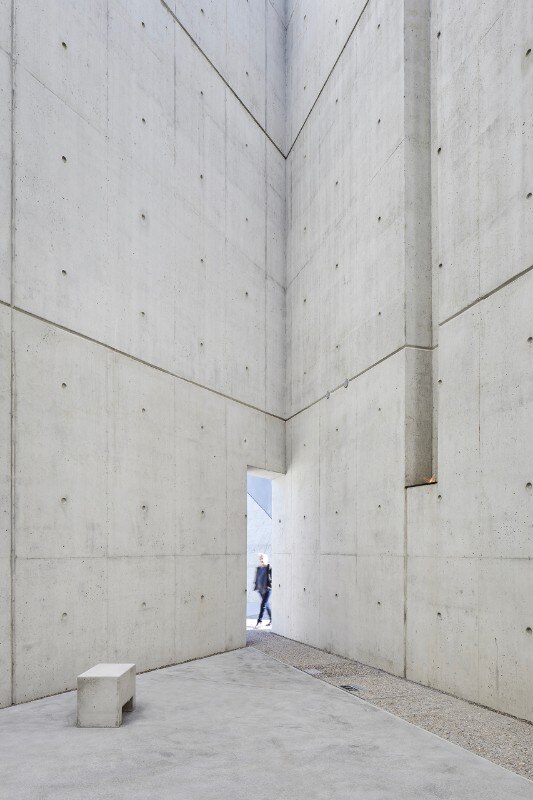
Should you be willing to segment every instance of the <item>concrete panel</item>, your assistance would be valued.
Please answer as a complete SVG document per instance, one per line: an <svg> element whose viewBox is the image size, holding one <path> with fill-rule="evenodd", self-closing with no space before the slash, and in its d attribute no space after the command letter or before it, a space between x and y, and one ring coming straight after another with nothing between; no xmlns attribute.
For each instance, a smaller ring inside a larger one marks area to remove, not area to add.
<svg viewBox="0 0 533 800"><path fill-rule="evenodd" d="M1 517L0 528L0 707L10 705L12 701L11 692L11 674L12 664L11 641L11 482L11 316L11 309L0 305L0 466L0 513Z"/></svg>
<svg viewBox="0 0 533 800"><path fill-rule="evenodd" d="M11 369L11 326L12 312L8 307L0 306L0 456L1 469L0 474L0 557L7 558L11 556L11 382L12 378Z"/></svg>
<svg viewBox="0 0 533 800"><path fill-rule="evenodd" d="M287 48L288 66L287 79L288 135L290 146L306 117L349 36L364 6L364 0L343 0L334 4L326 3L315 3L310 0L303 0L289 5L288 15L290 19L287 34Z"/></svg>
<svg viewBox="0 0 533 800"><path fill-rule="evenodd" d="M285 418L286 410L285 374L286 356L286 341L284 321L286 296L285 289L268 276L265 283L266 297L266 321L265 388L267 396L265 406L270 412Z"/></svg>
<svg viewBox="0 0 533 800"><path fill-rule="evenodd" d="M22 702L75 688L77 675L97 663L107 661L107 564L104 558L20 559L16 561L15 579L14 656L14 702Z"/></svg>
<svg viewBox="0 0 533 800"><path fill-rule="evenodd" d="M266 50L267 43L266 18L267 3L250 3L246 0L226 0L226 74L229 84L260 124L265 127L267 71ZM282 78L282 74L279 69L274 74L274 80Z"/></svg>
<svg viewBox="0 0 533 800"><path fill-rule="evenodd" d="M266 246L266 271L279 285L285 287L287 278L286 261L286 164L285 160L267 140L266 145L267 195Z"/></svg>
<svg viewBox="0 0 533 800"><path fill-rule="evenodd" d="M357 401L357 382L352 382L347 389L342 388L332 394L329 399L318 403L320 418L320 474L319 478L320 498L320 553L325 554L356 554L357 538L357 438L358 431L356 419ZM338 652L334 648L326 648Z"/></svg>
<svg viewBox="0 0 533 800"><path fill-rule="evenodd" d="M286 31L280 9L276 9L274 4L269 1L266 5L266 89L265 127L267 132L281 150L286 153Z"/></svg>
<svg viewBox="0 0 533 800"><path fill-rule="evenodd" d="M314 554L293 554L291 559L292 571L291 579L292 587L290 596L291 604L291 618L290 628L292 632L292 637L316 647L320 647L320 573L321 559Z"/></svg>
<svg viewBox="0 0 533 800"><path fill-rule="evenodd" d="M0 49L4 50L7 53L11 53L11 33L12 11L12 3L8 1L1 4L0 9Z"/></svg>
<svg viewBox="0 0 533 800"><path fill-rule="evenodd" d="M479 559L473 558L410 557L408 563L407 604L407 636L406 645L408 678L475 701L480 701L478 691L478 611L481 600L478 589Z"/></svg>
<svg viewBox="0 0 533 800"><path fill-rule="evenodd" d="M174 91L175 73L174 42L175 26L167 12L160 3L147 5L138 1L110 0L108 19L108 135L123 157L127 152L135 163L137 172L168 185L174 158L174 130L175 120Z"/></svg>
<svg viewBox="0 0 533 800"><path fill-rule="evenodd" d="M12 156L11 139L12 83L11 71L12 67L10 56L0 49L0 193L0 300L10 303L11 297L11 208L12 204L11 181L11 160ZM0 15L0 31L2 27L2 21Z"/></svg>
<svg viewBox="0 0 533 800"><path fill-rule="evenodd" d="M273 617L273 621L272 625L273 631L288 638L293 638L292 597L292 556L289 554L275 554L272 559L273 581L273 587L271 603Z"/></svg>
<svg viewBox="0 0 533 800"><path fill-rule="evenodd" d="M399 555L404 553L404 515L405 405L404 386L405 374L404 353L402 352L367 372L355 381L357 396L357 458L356 462L357 488L356 504L357 554L372 556L380 554Z"/></svg>
<svg viewBox="0 0 533 800"><path fill-rule="evenodd" d="M356 633L347 654L350 658L375 666L393 674L404 675L404 556L357 556L357 577L355 610L356 624Z"/></svg>
<svg viewBox="0 0 533 800"><path fill-rule="evenodd" d="M145 557L109 558L108 565L108 657L112 663L135 663L138 672L175 662L174 635L176 582L175 575L175 560L173 556L159 557Z"/></svg>
<svg viewBox="0 0 533 800"><path fill-rule="evenodd" d="M321 647L330 652L346 656L353 651L358 632L357 596L357 559L355 555L323 555L320 559L320 635Z"/></svg>
<svg viewBox="0 0 533 800"><path fill-rule="evenodd" d="M405 359L405 384L406 388L405 411L405 486L423 483L431 478L432 472L433 406L433 354L431 350L423 350L416 348L408 348L404 351Z"/></svg>
<svg viewBox="0 0 533 800"><path fill-rule="evenodd" d="M296 566L304 555L315 558L320 550L320 479L319 456L320 449L319 432L319 422L320 414L318 405L314 405L291 420L291 459L288 466L291 478L291 523L293 539L292 545L293 561L293 572L301 568ZM293 592L293 601L295 601L302 587L298 591L295 585ZM317 595L319 587L317 582L314 591ZM308 598L304 598L307 606ZM294 621L295 631L297 626Z"/></svg>
<svg viewBox="0 0 533 800"><path fill-rule="evenodd" d="M178 553L190 556L208 553L224 553L226 548L226 432L224 399L205 390L177 380L175 386L174 436L176 452L175 461L176 466L174 491L176 510Z"/></svg>
<svg viewBox="0 0 533 800"><path fill-rule="evenodd" d="M16 552L18 557L60 558L103 556L107 548L107 496L108 400L107 372L110 355L104 348L18 312L14 312L15 386L14 431L16 456L14 477L15 487Z"/></svg>
<svg viewBox="0 0 533 800"><path fill-rule="evenodd" d="M182 497L182 486L177 492L176 481L176 449L181 452L175 432L174 385L176 381L170 376L122 356L113 355L110 359L109 380L109 404L111 415L109 429L109 485L108 516L109 529L107 552L108 556L130 556L174 554L179 546L176 528L176 498ZM125 663L131 661L139 666L139 661L131 657L120 656L116 661Z"/></svg>
<svg viewBox="0 0 533 800"><path fill-rule="evenodd" d="M0 556L0 708L8 706L12 703L12 630L11 623L12 619L11 612L11 557Z"/></svg>
<svg viewBox="0 0 533 800"><path fill-rule="evenodd" d="M533 248L530 219L532 208L528 200L527 163L531 161L531 97L526 88L531 78L531 60L527 55L532 10L527 3L515 3L504 9L496 2L485 3L482 14L477 14L474 8L463 2L452 15L444 2L438 5L440 27L447 34L440 37L437 64L439 114L439 212L440 234L440 318L444 319L484 293L491 290L530 265Z"/></svg>
<svg viewBox="0 0 533 800"><path fill-rule="evenodd" d="M17 239L14 268L15 272L14 295L16 305L36 314L104 341L114 342L108 331L114 330L114 299L107 292L109 267L106 199L107 195L106 144L105 136L23 70L17 74L17 106L15 112L15 141L17 160L15 188L17 199Z"/></svg>
<svg viewBox="0 0 533 800"><path fill-rule="evenodd" d="M480 304L480 471L481 552L485 557L526 558L533 555L533 506L531 454L533 450L533 427L531 423L533 408L533 350L531 316L533 296L533 273L530 272Z"/></svg>
<svg viewBox="0 0 533 800"><path fill-rule="evenodd" d="M283 420L265 414L266 442L266 455L265 465L267 470L276 473L284 474L286 470L285 431L285 424Z"/></svg>
<svg viewBox="0 0 533 800"><path fill-rule="evenodd" d="M107 67L108 45L107 39L108 7L106 0L91 0L86 4L62 2L48 3L44 0L29 4L21 0L15 0L16 27L15 32L17 59L17 65L32 74L39 82L85 120L100 131L105 133L107 114ZM17 89L21 70L17 70Z"/></svg>
<svg viewBox="0 0 533 800"><path fill-rule="evenodd" d="M284 91L285 75L284 64L279 61L284 56L285 34L282 21L268 3L249 3L244 0L230 0L222 4L216 0L206 0L202 7L194 6L184 0L170 0L169 5L200 49L224 78L249 112L274 140L280 149L284 146ZM176 25L178 40L185 35Z"/></svg>
<svg viewBox="0 0 533 800"><path fill-rule="evenodd" d="M224 651L226 643L224 612L227 594L226 573L226 556L181 556L176 559L176 616L175 645L176 661L180 662ZM245 583L245 565L242 567L242 587ZM242 631L244 628L244 605L241 620Z"/></svg>
<svg viewBox="0 0 533 800"><path fill-rule="evenodd" d="M225 615L224 625L225 635L224 649L228 650L245 647L246 643L246 636L245 623L247 594L246 589L246 554L228 555L226 559L226 582ZM221 606L215 615L218 625L222 625L223 610Z"/></svg>
<svg viewBox="0 0 533 800"><path fill-rule="evenodd" d="M533 563L531 559L485 559L481 561L479 579L479 703L533 722L533 700L530 689L530 677L533 667L533 579Z"/></svg>
<svg viewBox="0 0 533 800"><path fill-rule="evenodd" d="M480 330L479 309L475 307L441 327L439 335L439 371L438 375L439 401L438 435L439 441L438 493L439 515L441 530L439 545L441 554L452 556L473 556L479 554L480 534L479 509L480 498L479 389Z"/></svg>

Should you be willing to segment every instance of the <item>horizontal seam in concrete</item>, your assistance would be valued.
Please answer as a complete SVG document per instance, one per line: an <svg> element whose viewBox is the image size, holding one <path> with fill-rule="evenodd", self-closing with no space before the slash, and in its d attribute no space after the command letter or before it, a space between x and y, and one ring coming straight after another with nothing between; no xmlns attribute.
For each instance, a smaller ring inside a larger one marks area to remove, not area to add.
<svg viewBox="0 0 533 800"><path fill-rule="evenodd" d="M484 294L441 322L439 322L439 327L444 325L493 295L527 274L533 269L533 265L530 266L508 279L495 288Z"/></svg>
<svg viewBox="0 0 533 800"><path fill-rule="evenodd" d="M226 79L205 53L188 30L164 0L160 0L161 4L171 16L173 20L177 23L193 44L209 64L215 72L260 129L263 133L284 159L288 158L287 157L246 105ZM266 84L265 91L266 93Z"/></svg>
<svg viewBox="0 0 533 800"><path fill-rule="evenodd" d="M286 158L289 156L294 146L314 109L324 89L335 69L363 15L371 0L366 0L366 1L355 23L348 36L326 78L315 99L299 130L298 131L287 153Z"/></svg>
<svg viewBox="0 0 533 800"><path fill-rule="evenodd" d="M47 561L69 561L76 560L80 561L93 560L117 560L147 558L157 559L180 558L199 558L212 557L214 558L242 556L242 553L223 552L221 553L186 553L168 552L170 553L150 554L137 554L111 555L104 553L100 555L69 555L45 556L30 556L20 555L16 557L17 562L38 560Z"/></svg>
<svg viewBox="0 0 533 800"><path fill-rule="evenodd" d="M20 313L80 338L91 343L102 347L109 351L117 354L150 368L168 375L178 380L180 380L226 399L257 411L271 417L286 422L285 418L267 411L249 403L226 394L213 388L197 382L169 370L165 368L151 363L80 332L71 329L58 323L45 318L19 307L0 300L0 304Z"/></svg>
<svg viewBox="0 0 533 800"><path fill-rule="evenodd" d="M426 351L432 351L434 347L412 345L406 344L408 345L402 345L395 350L378 360L346 380L351 382L385 361L406 349L416 349ZM285 419L286 423L300 414L327 398L327 394L325 394ZM329 391L329 395L345 387L343 382Z"/></svg>

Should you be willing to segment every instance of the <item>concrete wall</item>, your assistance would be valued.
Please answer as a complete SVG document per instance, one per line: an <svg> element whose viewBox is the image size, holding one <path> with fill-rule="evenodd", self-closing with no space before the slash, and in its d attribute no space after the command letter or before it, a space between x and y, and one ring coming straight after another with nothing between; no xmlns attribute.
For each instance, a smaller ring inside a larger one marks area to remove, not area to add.
<svg viewBox="0 0 533 800"><path fill-rule="evenodd" d="M278 632L533 721L529 675L533 667L533 561L531 469L533 400L531 327L533 246L531 45L532 9L528 2L447 3L439 0L375 0L329 4L298 0L288 3L287 315L288 367L287 477L274 482L273 519L275 586L281 611L274 621Z"/></svg>
<svg viewBox="0 0 533 800"><path fill-rule="evenodd" d="M143 669L243 645L246 577L246 467L288 474L273 483L273 557L277 631L532 721L533 618L531 305L533 249L531 6L526 0L448 3L443 0L253 0L156 0L32 3L0 4L0 332L2 384L0 418L2 538L0 545L0 702L4 705L71 688L77 672L104 659L134 660Z"/></svg>
<svg viewBox="0 0 533 800"><path fill-rule="evenodd" d="M246 596L246 467L284 471L285 160L279 148L283 130L284 49L265 66L265 52L279 48L283 23L274 4L227 0L223 35L212 35L212 13L223 5L210 2L190 26L181 3L106 1L0 4L0 217L2 389L0 412L2 535L0 550L0 703L5 705L72 688L78 673L100 660L134 661L143 670L243 645ZM223 64L209 48L214 40L224 48Z"/></svg>

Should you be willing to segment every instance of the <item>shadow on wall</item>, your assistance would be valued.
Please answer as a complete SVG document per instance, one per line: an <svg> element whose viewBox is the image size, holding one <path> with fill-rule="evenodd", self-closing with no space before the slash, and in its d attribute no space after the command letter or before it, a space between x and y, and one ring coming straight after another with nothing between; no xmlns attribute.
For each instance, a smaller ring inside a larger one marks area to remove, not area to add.
<svg viewBox="0 0 533 800"><path fill-rule="evenodd" d="M272 546L272 487L270 479L248 474L247 479L247 602L246 617L257 617L260 603L258 594L254 590L255 571L258 563L258 552L264 552L271 558Z"/></svg>

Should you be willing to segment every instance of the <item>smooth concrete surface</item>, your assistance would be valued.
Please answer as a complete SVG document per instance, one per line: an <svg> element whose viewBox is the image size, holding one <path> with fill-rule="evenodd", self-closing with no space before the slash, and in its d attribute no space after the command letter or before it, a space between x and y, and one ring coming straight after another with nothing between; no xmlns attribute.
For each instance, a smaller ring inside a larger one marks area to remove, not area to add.
<svg viewBox="0 0 533 800"><path fill-rule="evenodd" d="M360 799L365 800L453 798L457 800L532 800L532 783L314 678L249 648L138 676L138 711L125 717L122 728L93 730L75 728L75 693L71 693L0 711L0 758L3 765L0 798L12 800L97 798L204 800L229 797L243 800L263 794L286 800Z"/></svg>
<svg viewBox="0 0 533 800"><path fill-rule="evenodd" d="M273 526L275 626L282 633L532 721L533 618L532 361L533 246L531 2L424 0L224 0L93 0L90 5L64 0L35 4L15 0L0 4L0 324L1 376L0 705L71 689L75 676L93 661L135 661L141 671L242 646L246 600L246 474L250 467L285 476L274 481Z"/></svg>
<svg viewBox="0 0 533 800"><path fill-rule="evenodd" d="M273 482L273 530L276 601L275 631L533 722L533 699L529 676L533 668L533 521L531 459L533 444L532 324L533 206L531 182L533 101L531 37L533 7L527 0L449 3L444 0L349 0L333 3L293 0L287 6L287 476Z"/></svg>
<svg viewBox="0 0 533 800"><path fill-rule="evenodd" d="M136 685L136 664L98 664L77 677L77 727L118 727L122 724L123 710L133 711L135 707Z"/></svg>
<svg viewBox="0 0 533 800"><path fill-rule="evenodd" d="M277 4L233 1L224 12L224 64L191 38L173 2L116 0L35 4L0 2L0 310L1 377L0 706L74 688L76 676L94 662L131 661L144 670L243 646L246 603L246 477L248 467L284 473L285 355L285 160L279 148L284 128L284 29ZM218 3L187 4L209 26ZM265 74L265 50L273 52Z"/></svg>

